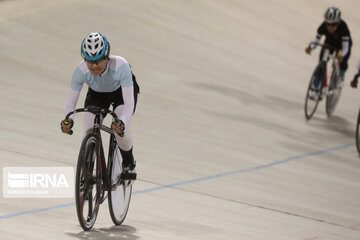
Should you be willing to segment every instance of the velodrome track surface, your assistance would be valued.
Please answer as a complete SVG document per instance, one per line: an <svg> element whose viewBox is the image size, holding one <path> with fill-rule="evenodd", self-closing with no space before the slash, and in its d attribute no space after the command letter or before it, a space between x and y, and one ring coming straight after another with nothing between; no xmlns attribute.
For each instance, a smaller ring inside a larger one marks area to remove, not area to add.
<svg viewBox="0 0 360 240"><path fill-rule="evenodd" d="M132 126L135 142L134 148L139 179L133 186L134 191L128 216L122 226L114 227L109 215L107 203L102 205L93 231L84 233L78 223L73 199L22 199L0 198L0 239L181 239L332 240L360 240L360 160L354 145L355 123L359 107L360 91L348 87L360 54L360 32L359 1L288 1L284 0L264 1L217 1L213 0L177 1L156 0L138 1L5 0L0 2L0 167L18 166L75 167L82 136L82 117L76 117L73 136L63 135L59 129L59 123L64 116L63 108L73 70L80 59L80 42L88 32L101 31L110 40L112 54L124 56L131 64L141 87L141 93ZM318 59L319 48L310 57L304 53L304 48L314 37L324 11L330 4L339 6L350 28L354 42L352 53L341 99L333 117L327 119L322 101L314 118L310 122L305 121L303 108L306 89L310 75ZM86 92L84 87L77 107L82 106Z"/></svg>

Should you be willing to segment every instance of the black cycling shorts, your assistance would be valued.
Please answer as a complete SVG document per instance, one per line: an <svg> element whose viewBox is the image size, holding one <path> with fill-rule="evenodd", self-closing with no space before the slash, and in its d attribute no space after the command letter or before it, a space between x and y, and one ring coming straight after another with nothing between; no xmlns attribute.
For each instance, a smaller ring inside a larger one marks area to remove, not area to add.
<svg viewBox="0 0 360 240"><path fill-rule="evenodd" d="M113 111L117 106L125 104L124 103L124 102L122 94L122 88L121 85L118 89L112 92L97 92L89 88L86 97L84 105L84 107L92 106L96 106L102 108L109 109L111 104L113 107ZM132 75L133 80L134 92L134 107L133 114L135 111L137 102L137 98L140 91L138 84L137 84L135 75Z"/></svg>

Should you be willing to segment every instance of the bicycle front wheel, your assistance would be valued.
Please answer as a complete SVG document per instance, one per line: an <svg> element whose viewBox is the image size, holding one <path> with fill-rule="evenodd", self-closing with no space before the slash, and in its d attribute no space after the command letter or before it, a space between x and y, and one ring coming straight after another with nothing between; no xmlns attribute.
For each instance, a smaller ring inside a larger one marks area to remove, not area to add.
<svg viewBox="0 0 360 240"><path fill-rule="evenodd" d="M332 115L335 110L337 104L340 98L341 93L341 89L343 89L339 86L341 80L339 79L338 74L334 71L331 77L330 85L329 87L329 91L326 98L326 112L328 116Z"/></svg>
<svg viewBox="0 0 360 240"><path fill-rule="evenodd" d="M323 78L324 74L323 70L323 66L319 63L311 77L308 87L306 95L305 104L304 111L305 109L305 116L307 120L311 119L311 118L314 114L321 99L321 97L323 86Z"/></svg>
<svg viewBox="0 0 360 240"><path fill-rule="evenodd" d="M114 186L109 190L108 195L109 210L110 212L111 218L115 225L121 225L125 219L128 211L131 197L132 189L132 185L128 185L121 181L120 177L122 172L122 160L119 148L116 143L112 145L114 149L109 150L113 153L108 157L112 157L109 162L110 164L110 170L111 186Z"/></svg>
<svg viewBox="0 0 360 240"><path fill-rule="evenodd" d="M76 176L76 180L75 193L77 214L79 222L82 228L86 231L91 229L95 223L99 208L100 204L100 200L101 190L99 173L97 164L98 164L96 147L96 143L97 139L93 134L88 134L84 139L81 146L77 165Z"/></svg>

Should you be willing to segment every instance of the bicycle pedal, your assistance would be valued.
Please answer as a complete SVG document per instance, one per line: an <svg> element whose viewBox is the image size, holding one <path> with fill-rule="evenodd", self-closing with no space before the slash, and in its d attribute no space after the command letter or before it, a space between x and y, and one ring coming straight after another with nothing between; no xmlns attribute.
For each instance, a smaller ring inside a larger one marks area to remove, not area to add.
<svg viewBox="0 0 360 240"><path fill-rule="evenodd" d="M124 180L136 180L137 176L137 175L136 173L126 172L122 172L121 175L121 179Z"/></svg>

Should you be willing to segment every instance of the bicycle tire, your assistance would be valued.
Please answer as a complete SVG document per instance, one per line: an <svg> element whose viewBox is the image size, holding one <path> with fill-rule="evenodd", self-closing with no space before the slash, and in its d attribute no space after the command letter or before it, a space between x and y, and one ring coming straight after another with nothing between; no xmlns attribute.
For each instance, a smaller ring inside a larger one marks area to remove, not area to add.
<svg viewBox="0 0 360 240"><path fill-rule="evenodd" d="M323 84L323 80L321 79L319 83L319 89L318 93L315 97L315 99L311 99L310 96L310 92L313 88L314 82L318 74L322 74L323 77L324 75L324 68L322 63L319 63L315 69L310 79L306 94L304 110L306 119L309 120L313 117L314 113L315 113L322 95Z"/></svg>
<svg viewBox="0 0 360 240"><path fill-rule="evenodd" d="M129 208L131 197L132 189L132 185L126 185L124 182L119 185L115 187L115 189L110 188L108 194L108 202L110 215L112 220L115 225L121 225L125 219ZM122 170L122 161L120 152L117 144L113 136L110 139L110 141L115 141L111 144L110 142L109 157L109 168L111 184L112 185L116 184L119 181Z"/></svg>
<svg viewBox="0 0 360 240"><path fill-rule="evenodd" d="M360 157L360 108L359 110L357 119L356 130L356 134L355 139L356 137L355 141L356 139L356 147Z"/></svg>
<svg viewBox="0 0 360 240"><path fill-rule="evenodd" d="M100 204L101 186L99 183L100 179L97 165L98 163L96 147L97 139L93 134L89 134L84 138L80 149L77 166L76 173L75 193L76 203L77 216L80 224L82 228L86 231L90 230L95 223L98 213ZM95 192L92 191L95 185ZM95 177L93 176L95 170Z"/></svg>
<svg viewBox="0 0 360 240"><path fill-rule="evenodd" d="M339 82L340 80L338 77L338 73L334 71L333 71L330 82L329 87L329 92L326 97L326 110L327 116L331 116L334 112L338 102L340 98L342 88L338 87Z"/></svg>

